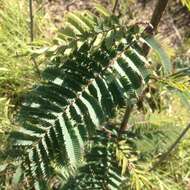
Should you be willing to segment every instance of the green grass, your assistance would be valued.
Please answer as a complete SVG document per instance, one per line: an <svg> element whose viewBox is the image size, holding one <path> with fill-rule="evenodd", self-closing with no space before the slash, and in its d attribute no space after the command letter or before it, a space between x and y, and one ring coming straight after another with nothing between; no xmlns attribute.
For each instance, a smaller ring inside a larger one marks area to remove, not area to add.
<svg viewBox="0 0 190 190"><path fill-rule="evenodd" d="M38 82L40 80L35 68L33 61L31 60L31 56L27 53L30 49L30 19L28 9L28 1L24 0L1 0L0 3L0 153L5 147L5 142L7 135L4 134L8 132L16 125L13 118L14 114L19 107L21 101L24 93L29 90L31 86ZM42 41L44 40L45 33L47 30L51 30L49 21L45 18L43 10L35 12L34 8L34 28L35 40ZM35 4L37 9L39 5Z"/></svg>
<svg viewBox="0 0 190 190"><path fill-rule="evenodd" d="M0 150L3 148L2 144L5 139L5 131L9 131L12 126L11 124L9 110L13 110L15 105L17 105L20 97L24 92L36 79L32 64L29 57L23 57L18 54L22 54L22 50L27 49L27 45L29 42L28 16L27 15L28 13L24 10L27 10L27 4L22 0L12 0L8 1L4 0L1 0L0 5L0 133L1 137L0 142Z"/></svg>
<svg viewBox="0 0 190 190"><path fill-rule="evenodd" d="M15 117L18 110L24 94L35 84L40 80L38 73L36 71L33 61L31 60L31 56L27 53L30 48L30 30L29 23L30 21L28 9L28 0L0 0L0 190L5 189L12 189L16 188L15 185L12 186L8 176L2 174L1 165L9 162L9 158L8 149L10 142L8 141L9 133L17 126L16 117ZM51 30L50 23L44 15L43 9L35 13L35 7L34 10L34 25L35 41L44 41L44 36L48 36L44 33L48 30ZM38 8L38 4L35 4L36 8ZM23 189L20 187L16 189ZM47 38L51 39L49 36Z"/></svg>

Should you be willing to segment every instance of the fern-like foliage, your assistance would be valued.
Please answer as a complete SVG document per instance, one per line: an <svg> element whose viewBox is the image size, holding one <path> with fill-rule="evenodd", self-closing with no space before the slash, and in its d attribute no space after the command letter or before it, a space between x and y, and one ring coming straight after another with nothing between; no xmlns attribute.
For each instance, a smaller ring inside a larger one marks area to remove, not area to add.
<svg viewBox="0 0 190 190"><path fill-rule="evenodd" d="M95 135L93 139L92 139L95 144L89 153L87 154L86 159L87 164L80 168L78 172L77 171L78 175L74 177L67 181L67 183L63 186L62 190L67 190L71 189L73 190L78 189L76 190L98 189L96 190L101 189L101 190L106 189L112 190L117 189L120 187L125 178L122 174L121 171L121 167L118 167L118 163L116 157L116 146L118 134L117 130L115 130L111 125L104 130L98 130Z"/></svg>
<svg viewBox="0 0 190 190"><path fill-rule="evenodd" d="M101 129L101 126L109 119L114 116L117 109L126 105L128 101L136 100L141 88L148 78L147 61L142 55L139 40L142 36L137 26L126 28L119 25L115 20L107 23L106 19L100 22L97 17L90 17L76 13L69 15L68 21L70 29L66 28L67 34L73 35L66 37L65 41L72 38L68 44L60 47L55 51L52 63L43 73L43 82L27 94L20 112L20 120L22 128L12 134L15 140L15 145L18 149L23 161L23 167L31 174L34 179L40 179L50 176L54 163L61 166L66 165L77 166L81 159L84 152L86 142L89 140L98 128ZM95 33L95 26L93 29L93 20L100 24L99 31ZM109 155L109 149L103 148L101 153ZM86 25L87 31L85 30L83 25ZM81 33L76 34L76 30ZM87 39L82 38L86 35ZM74 33L70 32L71 28ZM64 30L63 35L66 35Z"/></svg>
<svg viewBox="0 0 190 190"><path fill-rule="evenodd" d="M159 124L153 123L147 121L147 123L137 123L127 131L120 136L118 128L110 125L97 131L92 139L93 143L91 151L86 155L86 164L78 169L75 175L71 176L61 188L61 190L77 189L78 190L96 189L107 190L129 189L134 190L139 189L152 189L156 187L158 182L156 178L158 178L159 174L149 172L152 162L172 144L177 136L178 132L179 132L177 128L174 129L173 124L168 122L163 122Z"/></svg>

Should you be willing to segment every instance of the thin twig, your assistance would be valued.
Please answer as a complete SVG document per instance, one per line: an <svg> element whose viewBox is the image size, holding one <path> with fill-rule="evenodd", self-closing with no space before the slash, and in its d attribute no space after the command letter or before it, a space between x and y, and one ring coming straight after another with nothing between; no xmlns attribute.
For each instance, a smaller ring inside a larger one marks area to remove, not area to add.
<svg viewBox="0 0 190 190"><path fill-rule="evenodd" d="M32 0L29 0L29 7L30 21L30 38L31 44L33 42L34 38L34 27L33 12L33 4ZM35 59L33 57L32 59L36 72L39 76L40 77L41 77L41 73L39 69L38 65Z"/></svg>
<svg viewBox="0 0 190 190"><path fill-rule="evenodd" d="M115 0L115 2L112 12L114 15L119 2L119 0Z"/></svg>
<svg viewBox="0 0 190 190"><path fill-rule="evenodd" d="M156 162L150 170L151 171L152 171L160 165L163 161L167 159L167 158L173 150L174 150L181 140L183 138L190 128L190 124L189 123L185 129L184 129L176 140L170 147L167 152L163 154L160 158L158 162Z"/></svg>

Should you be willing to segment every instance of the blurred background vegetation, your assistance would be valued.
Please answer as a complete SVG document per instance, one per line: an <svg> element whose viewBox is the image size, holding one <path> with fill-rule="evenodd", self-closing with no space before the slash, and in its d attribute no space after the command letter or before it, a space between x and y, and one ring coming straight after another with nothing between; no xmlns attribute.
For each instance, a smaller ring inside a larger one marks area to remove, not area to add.
<svg viewBox="0 0 190 190"><path fill-rule="evenodd" d="M30 54L32 47L39 47L51 45L59 41L59 30L64 24L64 14L69 11L78 9L91 8L91 1L81 0L72 1L70 0L34 0L33 10L34 20L34 42L31 43L30 34L29 2L25 0L0 0L0 166L0 189L14 189L10 180L9 173L3 174L5 164L9 163L8 151L9 143L7 140L9 133L13 128L18 127L16 120L16 115L23 97L24 93L28 91L32 86L40 81L40 77L36 67L41 71L45 66L44 58L35 58L35 63ZM188 2L183 1L173 0L170 3L159 27L157 36L165 50L168 53L173 64L173 70L189 66L190 62L190 13L188 9L190 9ZM160 88L162 93L158 102L158 96L152 97L153 105L160 108L157 110L147 108L145 115L138 114L141 121L148 120L158 125L164 122L170 122L180 131L188 124L190 111L189 96L184 100L176 94L169 93L160 85L152 87L156 89ZM160 189L178 190L190 190L190 136L189 133L171 156L169 163L165 163L159 169L160 175ZM155 5L156 0L121 0L119 11L119 15L123 15L124 22L129 22L133 23L150 20L152 11ZM99 2L111 8L111 4L114 0L99 0ZM159 58L153 53L151 53L152 60L159 62ZM148 146L147 152L151 152L151 146ZM131 120L137 120L133 116ZM144 148L141 144L140 150ZM151 181L150 176L146 178ZM153 104L160 102L160 105ZM23 189L21 186L16 189ZM149 175L144 173L143 176Z"/></svg>

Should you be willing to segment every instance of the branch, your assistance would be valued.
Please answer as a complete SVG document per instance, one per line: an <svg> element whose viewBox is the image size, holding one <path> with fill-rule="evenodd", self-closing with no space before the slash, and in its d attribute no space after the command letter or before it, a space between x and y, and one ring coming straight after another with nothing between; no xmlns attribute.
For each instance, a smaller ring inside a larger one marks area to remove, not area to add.
<svg viewBox="0 0 190 190"><path fill-rule="evenodd" d="M154 10L153 13L150 23L150 27L149 25L146 29L146 31L149 35L153 35L153 32L156 32L157 29L164 12L165 11L169 0L158 0L158 1ZM148 45L147 44L143 44L143 51L145 56L147 56L149 52L150 49Z"/></svg>
<svg viewBox="0 0 190 190"><path fill-rule="evenodd" d="M134 106L130 103L129 104L126 109L123 119L122 123L121 124L120 131L121 133L127 130L128 128L128 123L130 116L130 115L132 111Z"/></svg>
<svg viewBox="0 0 190 190"><path fill-rule="evenodd" d="M167 6L169 0L158 0L157 4L154 10L151 20L151 22L150 22L152 26L153 26L155 31L156 31L160 22L161 18L162 17L165 10Z"/></svg>
<svg viewBox="0 0 190 190"><path fill-rule="evenodd" d="M183 138L190 128L190 124L187 125L187 126L182 132L176 140L170 147L167 152L163 154L160 158L158 162L156 162L150 170L151 171L152 171L157 167L165 160L167 159L167 158L173 150L174 150L181 140Z"/></svg>
<svg viewBox="0 0 190 190"><path fill-rule="evenodd" d="M119 0L115 0L115 2L112 12L114 15L119 2Z"/></svg>

